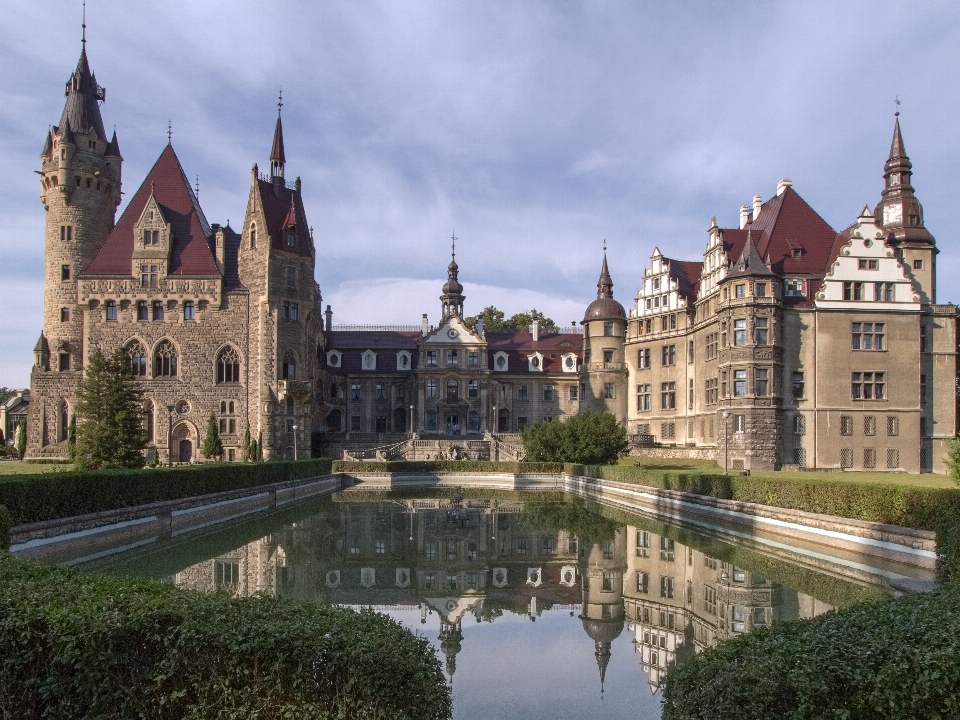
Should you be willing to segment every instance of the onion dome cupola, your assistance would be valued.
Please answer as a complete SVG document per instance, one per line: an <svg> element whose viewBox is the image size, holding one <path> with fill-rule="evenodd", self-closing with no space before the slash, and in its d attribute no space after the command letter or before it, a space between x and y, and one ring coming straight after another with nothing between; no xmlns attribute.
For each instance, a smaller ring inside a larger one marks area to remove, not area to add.
<svg viewBox="0 0 960 720"><path fill-rule="evenodd" d="M608 267L606 252L604 252L603 262L599 279L597 285L598 290L597 297L587 308L582 322L586 323L593 320L626 319L626 313L622 305L613 298L613 284Z"/></svg>
<svg viewBox="0 0 960 720"><path fill-rule="evenodd" d="M924 226L922 205L916 197L912 183L912 163L906 153L899 123L899 113L896 113L895 123L889 156L884 166L884 187L881 200L875 210L874 215L881 223L885 231L894 235L897 242L923 243L934 244L934 238Z"/></svg>
<svg viewBox="0 0 960 720"><path fill-rule="evenodd" d="M445 319L451 316L463 317L463 306L465 298L462 285L458 279L458 265L455 259L455 243L456 239L455 234L452 238L452 257L448 267L448 278L442 289L442 294L440 298L442 306L442 318Z"/></svg>

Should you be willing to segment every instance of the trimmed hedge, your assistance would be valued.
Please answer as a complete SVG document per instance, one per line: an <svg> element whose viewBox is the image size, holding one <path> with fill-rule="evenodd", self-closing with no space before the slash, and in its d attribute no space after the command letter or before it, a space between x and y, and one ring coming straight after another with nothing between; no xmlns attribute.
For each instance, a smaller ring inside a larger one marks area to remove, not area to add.
<svg viewBox="0 0 960 720"><path fill-rule="evenodd" d="M937 528L937 579L942 584L960 579L960 515L948 515L943 518Z"/></svg>
<svg viewBox="0 0 960 720"><path fill-rule="evenodd" d="M0 553L8 550L10 543L10 532L13 525L12 517L9 511L4 505L0 505Z"/></svg>
<svg viewBox="0 0 960 720"><path fill-rule="evenodd" d="M943 517L960 514L960 490L811 479L757 477L716 474L674 473L654 472L633 466L588 466L567 464L564 470L570 474L601 479L642 484L647 486L790 509L934 531Z"/></svg>
<svg viewBox="0 0 960 720"><path fill-rule="evenodd" d="M20 524L62 518L162 501L175 500L211 493L228 491L330 474L332 461L325 458L311 460L261 463L225 463L156 469L77 471L39 475L11 476L0 482L0 503L7 506L15 524Z"/></svg>
<svg viewBox="0 0 960 720"><path fill-rule="evenodd" d="M502 462L469 460L431 461L386 461L374 462L337 460L333 462L333 472L373 474L390 473L439 473L443 472L535 474L561 474L565 466L561 463L539 462L535 463L521 462Z"/></svg>
<svg viewBox="0 0 960 720"><path fill-rule="evenodd" d="M362 719L440 720L451 716L451 698L437 656L427 640L414 635L383 614L267 597L235 598L224 593L205 595L147 581L104 577L22 561L5 554L0 565L0 716L30 719L50 718L255 719L264 720L357 718Z"/></svg>
<svg viewBox="0 0 960 720"><path fill-rule="evenodd" d="M960 717L960 584L954 582L936 593L909 595L894 600L866 603L810 620L777 624L714 647L677 666L667 676L663 702L663 720L711 720L736 717L745 720L828 718L862 719L887 718L928 720Z"/></svg>

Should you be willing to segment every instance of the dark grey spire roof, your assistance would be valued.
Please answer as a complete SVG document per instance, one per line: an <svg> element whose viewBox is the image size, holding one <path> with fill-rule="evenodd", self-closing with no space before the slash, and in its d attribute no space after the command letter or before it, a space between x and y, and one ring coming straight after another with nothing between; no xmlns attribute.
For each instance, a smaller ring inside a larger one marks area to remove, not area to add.
<svg viewBox="0 0 960 720"><path fill-rule="evenodd" d="M726 278L753 276L768 276L775 277L775 273L765 264L759 253L756 243L753 241L751 233L749 232L740 257L732 266Z"/></svg>
<svg viewBox="0 0 960 720"><path fill-rule="evenodd" d="M98 103L105 99L105 90L98 85L95 76L91 73L84 47L76 69L66 83L66 101L60 122L61 128L69 121L70 126L75 132L96 134L99 139L107 140Z"/></svg>

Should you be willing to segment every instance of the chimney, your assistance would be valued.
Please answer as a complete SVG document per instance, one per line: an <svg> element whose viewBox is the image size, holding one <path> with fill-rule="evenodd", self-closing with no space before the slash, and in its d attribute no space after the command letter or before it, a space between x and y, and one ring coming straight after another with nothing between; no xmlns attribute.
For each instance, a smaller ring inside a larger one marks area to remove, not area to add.
<svg viewBox="0 0 960 720"><path fill-rule="evenodd" d="M788 178L784 178L778 182L776 192L777 196L781 196L787 187L792 187L792 181Z"/></svg>
<svg viewBox="0 0 960 720"><path fill-rule="evenodd" d="M332 331L332 323L333 313L330 305L328 304L325 311L325 329L328 333Z"/></svg>
<svg viewBox="0 0 960 720"><path fill-rule="evenodd" d="M216 226L215 227L216 259L219 270L223 275L225 267L225 237L223 228Z"/></svg>
<svg viewBox="0 0 960 720"><path fill-rule="evenodd" d="M753 212L752 221L756 221L760 213L761 209L763 203L761 195L758 194L753 197Z"/></svg>
<svg viewBox="0 0 960 720"><path fill-rule="evenodd" d="M539 328L539 319L533 318L531 325L531 331L533 342L538 342Z"/></svg>
<svg viewBox="0 0 960 720"><path fill-rule="evenodd" d="M422 316L422 328L421 330L422 336L426 336L429 332L429 327L428 316L425 312Z"/></svg>
<svg viewBox="0 0 960 720"><path fill-rule="evenodd" d="M740 229L745 228L750 221L750 211L748 205L743 205L740 209Z"/></svg>
<svg viewBox="0 0 960 720"><path fill-rule="evenodd" d="M483 332L484 330L483 325L483 321L482 316L477 318L477 321L475 330L478 337L483 338Z"/></svg>

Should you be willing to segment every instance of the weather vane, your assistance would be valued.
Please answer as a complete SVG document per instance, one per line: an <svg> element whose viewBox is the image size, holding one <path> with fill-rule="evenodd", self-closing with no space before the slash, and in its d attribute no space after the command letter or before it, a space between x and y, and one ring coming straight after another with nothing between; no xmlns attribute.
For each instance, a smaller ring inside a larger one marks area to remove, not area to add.
<svg viewBox="0 0 960 720"><path fill-rule="evenodd" d="M199 199L199 177L197 174L196 178L195 187L195 194L197 198L198 201Z"/></svg>
<svg viewBox="0 0 960 720"><path fill-rule="evenodd" d="M452 255L455 259L455 244L457 239L455 235L455 231L453 231L451 236L452 242Z"/></svg>
<svg viewBox="0 0 960 720"><path fill-rule="evenodd" d="M83 9L82 32L82 43L85 49L85 30L86 26L85 21L85 0L83 0Z"/></svg>
<svg viewBox="0 0 960 720"><path fill-rule="evenodd" d="M282 86L281 86L279 91L278 108L278 115L281 110L283 105L282 100Z"/></svg>
<svg viewBox="0 0 960 720"><path fill-rule="evenodd" d="M895 96L895 106L896 110L895 112L895 116L899 116L899 107L901 104L898 98L898 96Z"/></svg>
<svg viewBox="0 0 960 720"><path fill-rule="evenodd" d="M168 145L173 143L172 142L172 119L168 118Z"/></svg>

